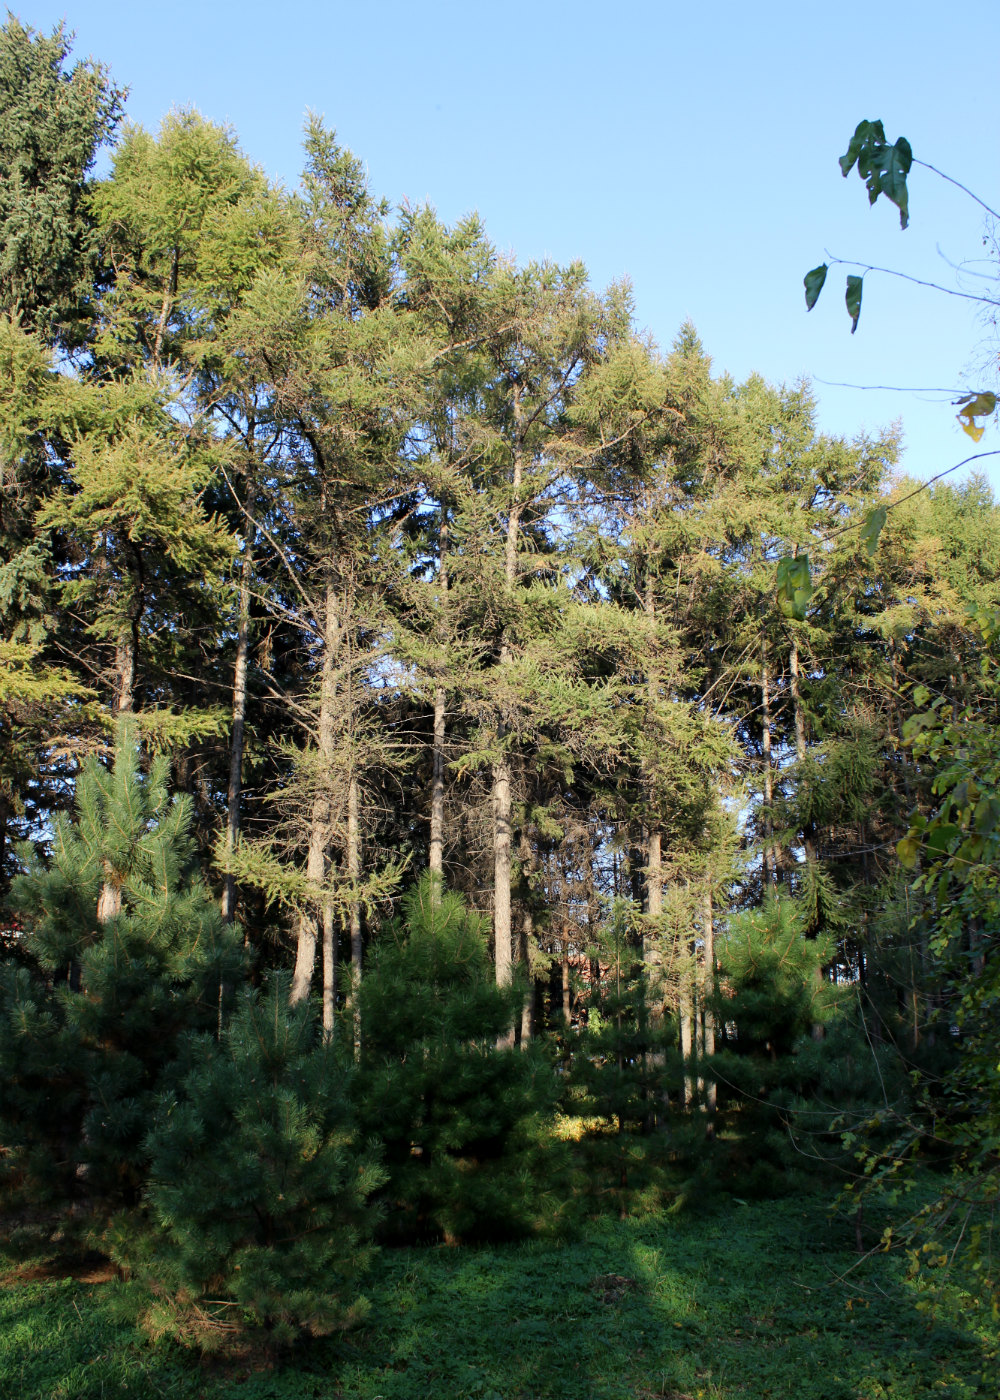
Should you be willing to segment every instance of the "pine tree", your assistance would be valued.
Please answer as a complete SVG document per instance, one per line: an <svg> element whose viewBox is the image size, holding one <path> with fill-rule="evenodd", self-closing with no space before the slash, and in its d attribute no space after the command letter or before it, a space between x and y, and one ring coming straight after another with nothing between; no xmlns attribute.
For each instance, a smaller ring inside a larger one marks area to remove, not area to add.
<svg viewBox="0 0 1000 1400"><path fill-rule="evenodd" d="M365 1147L352 1119L350 1059L325 1040L308 1005L289 1006L287 981L276 976L262 994L247 990L221 1039L195 1036L182 1048L185 1071L162 1101L145 1147L151 1162L145 1205L149 1227L137 1232L132 1221L119 1227L115 1255L154 1295L142 1321L153 1337L166 1335L206 1351L248 1340L284 1347L303 1336L321 1336L362 1319L368 1307L357 1285L373 1256L367 1241L373 1216L365 1201L385 1178L371 1147Z"/></svg>
<svg viewBox="0 0 1000 1400"><path fill-rule="evenodd" d="M14 881L11 899L22 929L3 967L0 1043L7 1071L0 1092L0 1116L10 1153L8 1175L40 1163L58 1182L67 1200L78 1194L135 1202L148 1166L143 1141L149 1128L151 1108L183 1033L200 1027L217 1029L242 974L243 953L194 868L190 803L167 795L167 760L157 759L146 776L141 773L132 729L122 728L111 773L91 759L77 781L75 820L60 817L54 827L52 864L45 864L31 848L21 848L26 871Z"/></svg>
<svg viewBox="0 0 1000 1400"><path fill-rule="evenodd" d="M492 976L481 919L467 911L457 894L442 890L437 877L428 873L404 901L406 925L377 943L361 990L362 1038L356 1105L360 1127L382 1139L389 1179L384 1196L391 1212L387 1227L394 1237L509 1237L529 1230L540 1217L545 1149L537 1135L537 1116L552 1105L555 1087L550 1066L542 1051L499 1048L520 1012L523 990L517 986L499 987Z"/></svg>

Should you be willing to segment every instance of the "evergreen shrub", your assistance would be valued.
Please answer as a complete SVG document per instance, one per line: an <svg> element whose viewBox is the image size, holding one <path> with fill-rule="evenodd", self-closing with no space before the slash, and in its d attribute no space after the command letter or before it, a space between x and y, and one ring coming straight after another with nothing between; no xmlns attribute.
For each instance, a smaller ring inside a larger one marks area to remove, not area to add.
<svg viewBox="0 0 1000 1400"><path fill-rule="evenodd" d="M145 1201L147 1228L138 1231L131 1216L118 1221L112 1235L112 1253L153 1299L142 1313L145 1330L206 1351L248 1343L284 1347L304 1336L324 1335L359 1321L368 1309L357 1283L373 1258L369 1239L374 1213L367 1200L385 1179L374 1149L361 1143L351 1114L351 1060L321 1038L315 1014L307 1004L289 1008L287 979L275 975L262 995L247 988L220 1042L203 1033L186 1044L186 1067L175 1090L164 1097L146 1144L152 1166Z"/></svg>
<svg viewBox="0 0 1000 1400"><path fill-rule="evenodd" d="M82 1198L134 1204L140 1196L148 1160L144 1143L154 1106L183 1035L218 1025L245 968L236 932L225 923L195 867L189 802L167 795L168 760L158 758L144 776L131 731L122 729L111 773L92 759L78 777L74 819L56 819L51 862L45 863L30 846L20 851L24 873L14 881L11 898L23 932L6 947L0 975L0 1140L4 1143L3 1182L36 1200Z"/></svg>
<svg viewBox="0 0 1000 1400"><path fill-rule="evenodd" d="M388 1208L387 1237L459 1240L518 1236L538 1227L554 1209L549 1187L557 1174L554 1161L560 1150L548 1129L557 1091L551 1063L543 1049L534 1043L517 1048L507 1042L525 994L521 986L499 987L495 982L481 920L428 874L406 900L404 924L389 931L375 949L360 992L361 1051L356 1103L361 1130L382 1139L389 1178L383 1195Z"/></svg>

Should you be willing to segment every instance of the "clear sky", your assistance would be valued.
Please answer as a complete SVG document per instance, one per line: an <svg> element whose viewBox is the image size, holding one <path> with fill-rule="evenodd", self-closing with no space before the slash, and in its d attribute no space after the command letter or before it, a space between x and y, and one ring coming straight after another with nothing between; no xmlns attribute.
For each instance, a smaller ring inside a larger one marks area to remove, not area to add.
<svg viewBox="0 0 1000 1400"><path fill-rule="evenodd" d="M496 244L523 259L584 260L597 287L626 275L634 284L639 323L666 349L685 318L693 319L717 368L741 379L756 369L774 383L813 377L823 430L849 435L902 419L908 472L926 478L976 451L1000 449L1000 429L991 424L978 450L956 424L948 393L900 394L827 387L821 380L866 385L997 388L996 346L977 304L873 275L866 280L861 323L853 338L843 300L845 269L834 268L817 309L805 315L801 276L830 253L886 266L966 291L998 284L980 280L985 215L968 197L919 167L910 176L911 227L901 234L897 213L883 198L873 210L855 173L845 183L837 164L859 119L882 118L890 141L905 134L915 152L1000 208L1000 94L993 71L1000 42L1000 0L972 0L954 9L935 0L847 3L639 0L486 4L479 0L248 0L72 1L66 5L24 0L12 6L23 22L48 31L61 17L77 35L75 53L100 58L130 90L129 117L153 130L171 106L188 106L233 125L248 156L287 185L297 181L304 112L315 109L369 168L373 190L393 200L430 201L446 221L477 208ZM981 464L1000 490L1000 455Z"/></svg>

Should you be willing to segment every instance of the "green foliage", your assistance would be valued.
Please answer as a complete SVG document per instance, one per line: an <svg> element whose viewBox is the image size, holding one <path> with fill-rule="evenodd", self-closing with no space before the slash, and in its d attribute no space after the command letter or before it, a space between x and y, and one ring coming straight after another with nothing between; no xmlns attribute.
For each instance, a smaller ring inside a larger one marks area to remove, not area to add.
<svg viewBox="0 0 1000 1400"><path fill-rule="evenodd" d="M851 334L856 331L860 315L863 290L863 276L853 275L847 277L845 297L845 302L848 313L852 317Z"/></svg>
<svg viewBox="0 0 1000 1400"><path fill-rule="evenodd" d="M585 951L599 977L589 985L586 1025L566 1037L567 1058L562 1111L580 1125L576 1151L584 1180L576 1187L594 1213L616 1210L622 1214L655 1210L676 1196L680 1178L670 1159L677 1152L677 1133L682 1114L671 1111L671 1092L677 1098L683 1075L675 1017L665 1014L662 990L656 994L657 970L643 963L635 913L628 901L615 900Z"/></svg>
<svg viewBox="0 0 1000 1400"><path fill-rule="evenodd" d="M360 1321L368 1307L356 1283L371 1263L369 1196L385 1179L373 1150L360 1145L351 1110L351 1064L322 1038L309 1006L287 1007L288 980L274 977L262 995L246 990L220 1042L204 1034L185 1043L176 1088L161 1101L146 1146L151 1168L145 1203L149 1229L137 1231L131 1219L118 1224L113 1254L155 1296L142 1321L152 1337L168 1336L206 1351L252 1339L283 1347L303 1336L320 1336Z"/></svg>
<svg viewBox="0 0 1000 1400"><path fill-rule="evenodd" d="M827 937L805 938L803 910L791 899L770 897L760 909L734 917L720 951L721 983L716 1009L721 1022L734 1026L733 1048L764 1066L794 1053L798 1042L817 1024L823 1024L835 1014L837 990L819 973L832 958L833 948Z"/></svg>
<svg viewBox="0 0 1000 1400"><path fill-rule="evenodd" d="M969 1162L996 1179L997 1144L1000 1139L1000 1095L997 1090L996 1014L1000 1003L1000 960L997 955L997 929L1000 924L1000 753L997 740L997 704L1000 694L996 652L999 630L996 612L970 607L969 626L983 639L981 670L974 702L960 708L920 687L913 697L921 708L907 720L903 734L916 759L932 773L930 810L915 810L897 851L903 866L916 872L911 888L920 902L919 911L947 995L949 1012L962 1041L962 1056L947 1080L949 1110L953 1120L949 1132Z"/></svg>
<svg viewBox="0 0 1000 1400"><path fill-rule="evenodd" d="M913 159L909 142L902 136L892 145L887 142L882 121L862 121L857 126L846 153L839 161L843 175L846 179L855 164L860 178L866 183L870 204L874 204L883 193L899 210L901 228L906 229L908 222L908 194L906 181Z"/></svg>
<svg viewBox="0 0 1000 1400"><path fill-rule="evenodd" d="M779 605L783 613L800 621L805 619L806 609L813 592L808 554L793 556L786 556L779 560L776 571L777 596Z"/></svg>
<svg viewBox="0 0 1000 1400"><path fill-rule="evenodd" d="M591 989L587 1004L587 1023L573 1043L567 1106L580 1117L600 1120L602 1128L611 1127L619 1134L645 1130L658 1117L662 1119L669 1088L680 1080L676 1024L656 1012L649 971L645 968L635 934L633 911L628 903L615 900L587 953L603 974Z"/></svg>
<svg viewBox="0 0 1000 1400"><path fill-rule="evenodd" d="M88 175L99 147L113 139L122 113L124 92L110 81L106 67L87 59L66 70L72 38L61 23L47 36L37 33L10 14L0 33L0 255L0 310L49 341L78 346L88 333L95 280L99 277L98 237L88 202Z"/></svg>
<svg viewBox="0 0 1000 1400"><path fill-rule="evenodd" d="M23 931L11 945L0 973L0 1053L7 1071L0 1086L0 1112L6 1146L5 1175L15 1183L44 1162L68 1200L79 1193L133 1201L143 1181L147 1158L143 1144L153 1103L183 1032L216 1026L243 970L243 952L193 868L190 804L167 796L167 761L157 759L147 776L141 775L131 730L121 731L112 772L90 760L78 777L75 821L60 817L53 832L53 862L45 865L29 847L21 853L28 870L14 881L11 899Z"/></svg>
<svg viewBox="0 0 1000 1400"><path fill-rule="evenodd" d="M858 124L847 151L839 162L845 179L856 164L859 176L866 184L871 205L883 194L899 208L901 229L908 226L908 192L906 179L912 164L912 150L906 138L900 137L892 146L887 142L881 121L863 121ZM851 334L856 331L860 315L863 289L863 275L849 274L846 280L845 304L852 321ZM807 311L813 309L824 286L829 266L824 263L806 274L804 281Z"/></svg>
<svg viewBox="0 0 1000 1400"><path fill-rule="evenodd" d="M545 1142L539 1115L553 1106L556 1087L546 1052L534 1043L518 1049L508 1042L525 990L496 985L480 919L466 910L460 897L427 874L404 902L405 926L385 935L376 947L359 992L362 1036L356 1100L359 1126L383 1141L389 1179L384 1196L392 1213L387 1226L393 1235L457 1238L514 1236L532 1229L545 1214Z"/></svg>
<svg viewBox="0 0 1000 1400"><path fill-rule="evenodd" d="M815 305L824 286L828 270L828 264L824 263L808 272L804 278L804 282L807 310L811 310Z"/></svg>
<svg viewBox="0 0 1000 1400"><path fill-rule="evenodd" d="M777 1194L802 1183L801 1169L812 1164L798 1158L795 1133L829 1126L833 1116L831 1105L817 1118L813 1111L823 1083L831 1078L822 1071L827 1052L835 1059L834 1045L814 1039L835 1018L842 995L822 973L833 954L834 942L828 934L807 938L806 930L816 917L805 904L769 894L761 908L735 917L719 950L719 989L713 1000L717 1023L717 1053L705 1066L704 1073L718 1080L720 1106L737 1132L735 1140L724 1135L706 1169L742 1194Z"/></svg>

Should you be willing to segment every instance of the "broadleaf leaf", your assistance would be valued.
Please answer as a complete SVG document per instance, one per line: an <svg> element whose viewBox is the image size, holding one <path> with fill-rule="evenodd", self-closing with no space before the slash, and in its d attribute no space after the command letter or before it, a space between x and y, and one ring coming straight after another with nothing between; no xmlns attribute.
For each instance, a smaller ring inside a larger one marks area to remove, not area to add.
<svg viewBox="0 0 1000 1400"><path fill-rule="evenodd" d="M852 319L851 334L856 331L861 309L863 282L863 277L855 275L847 275L845 300L848 312Z"/></svg>
<svg viewBox="0 0 1000 1400"><path fill-rule="evenodd" d="M807 311L813 309L824 286L828 270L828 264L824 263L808 272L804 279L805 294Z"/></svg>
<svg viewBox="0 0 1000 1400"><path fill-rule="evenodd" d="M861 529L861 537L869 557L874 557L877 550L878 540L887 518L887 509L884 505L869 512Z"/></svg>

